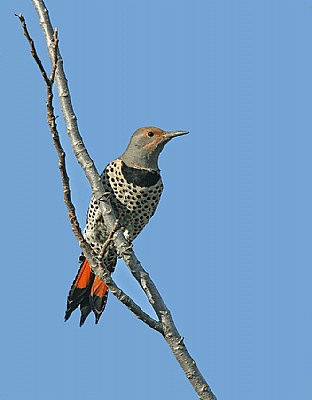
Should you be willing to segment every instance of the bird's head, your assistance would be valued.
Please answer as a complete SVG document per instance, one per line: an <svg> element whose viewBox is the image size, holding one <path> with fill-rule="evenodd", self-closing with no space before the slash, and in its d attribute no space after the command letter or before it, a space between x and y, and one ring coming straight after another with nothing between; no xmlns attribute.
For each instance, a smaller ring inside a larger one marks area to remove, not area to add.
<svg viewBox="0 0 312 400"><path fill-rule="evenodd" d="M158 170L158 158L166 143L168 143L172 138L187 134L187 131L172 131L168 132L156 127L149 126L137 129L132 136L126 150L120 158L130 167L147 169L150 170Z"/></svg>

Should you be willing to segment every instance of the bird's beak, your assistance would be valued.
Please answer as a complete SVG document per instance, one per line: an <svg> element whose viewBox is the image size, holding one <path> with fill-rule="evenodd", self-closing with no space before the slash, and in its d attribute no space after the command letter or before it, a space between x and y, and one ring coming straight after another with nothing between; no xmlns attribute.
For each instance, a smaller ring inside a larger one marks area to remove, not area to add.
<svg viewBox="0 0 312 400"><path fill-rule="evenodd" d="M167 132L162 136L167 140L169 140L175 137L185 135L189 133L188 131L170 131L172 132Z"/></svg>

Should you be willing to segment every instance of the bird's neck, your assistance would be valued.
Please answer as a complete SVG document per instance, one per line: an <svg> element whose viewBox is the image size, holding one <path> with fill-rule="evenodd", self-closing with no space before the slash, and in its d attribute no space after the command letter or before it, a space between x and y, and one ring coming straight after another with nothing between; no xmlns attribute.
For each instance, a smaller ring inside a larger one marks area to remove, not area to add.
<svg viewBox="0 0 312 400"><path fill-rule="evenodd" d="M141 169L153 172L154 171L159 172L158 161L159 153L161 152L146 153L142 154L137 154L134 152L128 153L130 152L126 151L119 157L128 167L134 168Z"/></svg>
<svg viewBox="0 0 312 400"><path fill-rule="evenodd" d="M125 162L121 161L121 169L122 175L126 180L129 184L133 184L137 186L144 187L148 187L156 185L159 180L161 179L159 171L151 171L146 169L138 168L131 167L125 164Z"/></svg>

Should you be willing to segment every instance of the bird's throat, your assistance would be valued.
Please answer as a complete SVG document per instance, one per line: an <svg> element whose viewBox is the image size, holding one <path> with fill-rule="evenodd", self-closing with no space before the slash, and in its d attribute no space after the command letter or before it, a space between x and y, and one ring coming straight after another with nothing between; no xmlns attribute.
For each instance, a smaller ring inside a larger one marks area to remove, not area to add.
<svg viewBox="0 0 312 400"><path fill-rule="evenodd" d="M121 170L124 177L129 184L131 183L134 185L142 187L149 187L154 185L159 181L160 177L160 175L158 171L151 171L144 169L135 168L127 166L123 161L122 163Z"/></svg>

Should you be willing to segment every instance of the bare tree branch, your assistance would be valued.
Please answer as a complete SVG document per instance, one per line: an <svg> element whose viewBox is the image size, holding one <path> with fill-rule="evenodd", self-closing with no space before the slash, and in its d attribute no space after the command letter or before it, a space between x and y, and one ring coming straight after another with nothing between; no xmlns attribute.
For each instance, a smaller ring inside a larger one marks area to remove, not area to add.
<svg viewBox="0 0 312 400"><path fill-rule="evenodd" d="M53 104L53 93L52 89L57 68L57 58L58 44L57 29L54 30L54 53L51 77L49 79L35 48L34 42L31 38L28 31L24 17L21 13L18 17L22 25L24 33L31 47L31 53L40 70L46 84L47 94L47 100L46 105L48 113L48 122L52 136L54 145L58 154L59 160L59 168L62 179L64 197L64 201L69 212L68 216L72 225L72 229L84 254L88 258L92 270L95 271L97 276L106 283L110 291L140 319L152 328L163 334L162 324L151 317L147 314L127 295L120 289L112 279L108 271L102 263L102 260L105 249L113 238L115 233L118 228L118 219L115 225L103 247L99 257L94 252L84 238L77 219L74 206L71 199L71 193L68 174L67 173L65 159L65 152L62 146L59 138Z"/></svg>
<svg viewBox="0 0 312 400"><path fill-rule="evenodd" d="M110 204L109 199L105 198L104 188L99 175L85 147L78 128L77 119L74 113L66 77L64 73L62 59L57 48L57 57L55 60L55 48L53 42L54 32L49 18L48 11L43 0L32 0L38 14L41 27L45 36L52 64L57 60L57 67L55 72L54 70L56 85L58 90L62 111L73 150L79 163L83 169L92 188L93 194L97 200L100 200L100 208L105 224L110 232L113 230L116 223L116 218ZM163 300L155 285L150 278L147 272L143 268L133 251L132 245L127 242L121 230L118 230L114 236L115 245L130 270L145 292L163 327L163 335L190 382L196 391L200 399L205 400L215 400L216 398L188 352L182 339L174 323L170 312ZM103 266L95 263L93 270L99 278L106 282L112 280L107 278L107 271L103 271ZM54 68L52 68L52 77Z"/></svg>

